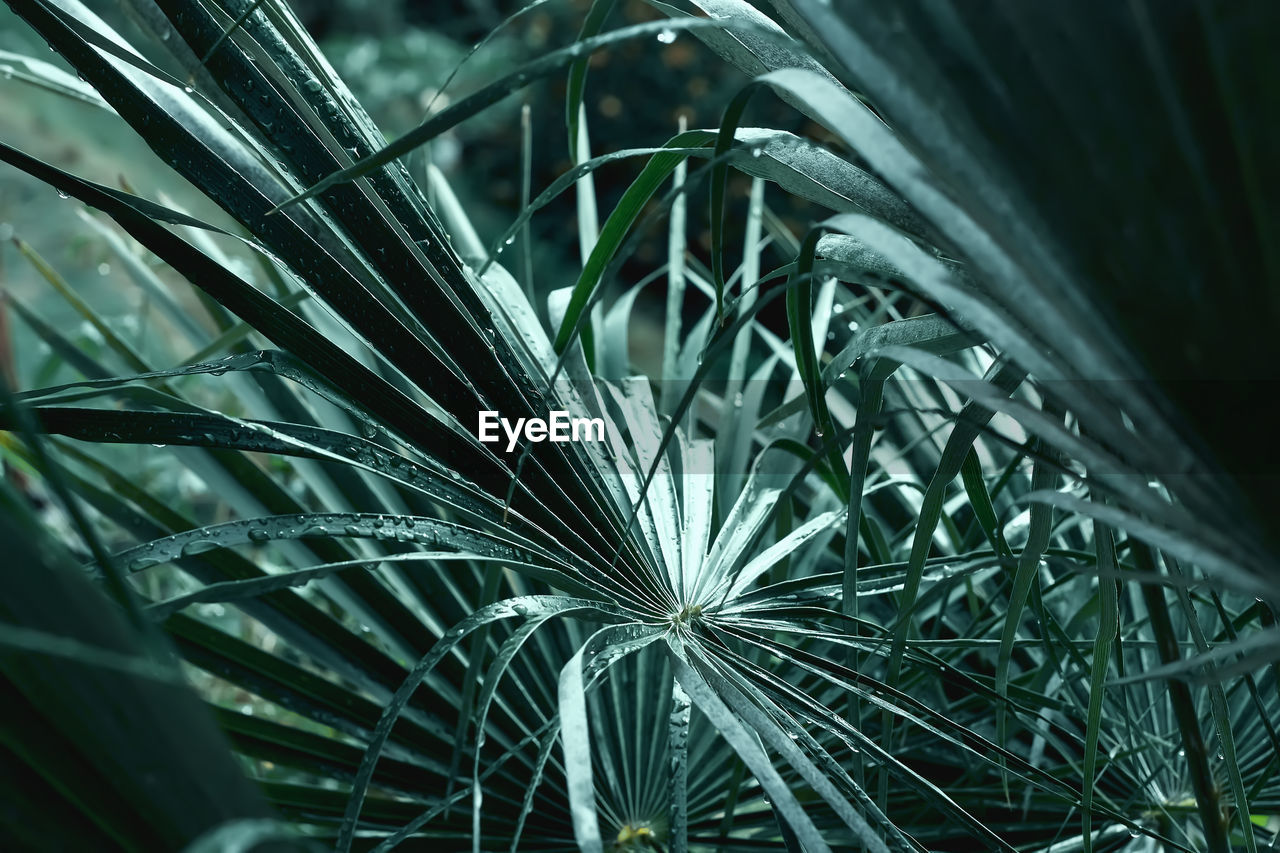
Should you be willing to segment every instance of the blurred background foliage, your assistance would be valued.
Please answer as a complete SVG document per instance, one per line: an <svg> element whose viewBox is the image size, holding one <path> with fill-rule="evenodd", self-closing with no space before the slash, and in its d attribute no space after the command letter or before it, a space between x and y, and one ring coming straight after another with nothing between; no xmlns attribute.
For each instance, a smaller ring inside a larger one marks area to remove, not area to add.
<svg viewBox="0 0 1280 853"><path fill-rule="evenodd" d="M502 0L463 2L305 1L295 4L298 15L389 140L529 59L575 40L589 0L531 4ZM676 133L682 118L690 128L717 128L726 104L749 79L685 33L669 40L629 41L592 55L585 101L593 156L631 148L659 146ZM55 266L77 292L103 311L144 355L164 355L165 338L148 306L131 289L117 286L116 276L127 275L111 246L79 220L65 217L66 206L47 186L13 169L0 173L0 262L7 288L21 299L36 300L43 317L95 352L97 334L20 259L10 238L19 237ZM565 76L554 74L453 129L408 160L413 175L423 181L425 156L443 171L486 245L497 239L521 210L522 105L530 106L533 196L572 167L565 133ZM8 79L0 82L0 112L13 145L41 153L50 163L112 186L126 181L146 196L168 195L201 219L227 224L226 215L165 167L137 135L119 131L124 123L89 106ZM531 243L543 293L577 279L577 216L573 193L562 193L531 220ZM663 284L642 289L634 309L636 367L655 374L661 363L660 329L665 303ZM3 356L17 370L18 388L55 382L59 361L21 324L11 324L14 353ZM618 293L665 261L666 235L661 227L643 232L612 286ZM825 141L831 134L779 100L760 98L749 108L752 122ZM36 38L7 7L0 7L0 51L40 56L69 71L60 57L31 42ZM643 164L638 157L597 170L594 180L600 211L610 211ZM804 198L770 188L775 212L794 234L801 232L823 213ZM612 27L662 18L644 0L624 0L613 12ZM688 249L708 264L712 236L706 217L692 217ZM117 4L100 0L85 4L130 37L139 30ZM741 246L742 215L726 221L730 269L739 262L732 247ZM744 210L751 179L736 172L731 176L730 198ZM786 321L780 309L765 314L765 323L782 334ZM78 139L55 130L72 123L84 130ZM497 33L469 58L469 50L497 29ZM465 63L443 93L440 89L465 58ZM776 251L771 260L783 264L792 258ZM648 213L662 205L657 197L645 208Z"/></svg>

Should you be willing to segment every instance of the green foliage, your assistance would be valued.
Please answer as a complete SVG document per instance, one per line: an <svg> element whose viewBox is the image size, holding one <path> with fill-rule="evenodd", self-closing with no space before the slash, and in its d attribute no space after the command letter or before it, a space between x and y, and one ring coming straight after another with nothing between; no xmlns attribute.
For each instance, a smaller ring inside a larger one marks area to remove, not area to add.
<svg viewBox="0 0 1280 853"><path fill-rule="evenodd" d="M389 144L284 3L130 2L136 38L73 0L9 0L11 6L84 80L33 58L0 54L16 85L33 84L119 116L172 168L227 214L218 220L79 177L0 139L0 159L77 200L163 318L172 358L152 364L28 244L20 255L97 333L88 348L15 299L13 316L58 355L57 382L17 389L0 404L10 562L0 575L0 676L16 701L0 727L6 789L32 819L14 839L50 849L318 849L841 850L1262 850L1280 829L1275 563L1263 489L1221 472L1240 456L1159 368L1174 332L1136 333L1105 281L1159 303L1171 280L1157 240L1123 254L1086 187L1055 177L1047 196L1015 154L1060 130L1061 114L1023 103L1040 91L1011 80L1009 55L1040 48L1020 10L973 21L942 4L775 2L779 24L740 0L651 4L662 19L612 28L613 2L594 2L576 40L505 72ZM400 159L535 80L568 75L567 146L574 168L536 195L487 252L442 173L429 167L421 189ZM590 157L583 97L589 53L654 38L697 40L751 78L715 129L652 129L668 142ZM1136 6L1104 56L1140 41L1193 184L1267 234L1252 140L1236 127L1240 181L1218 187L1166 52L1183 36ZM583 266L575 283L511 277L500 257L540 208L574 186ZM606 421L605 443L526 442L509 454L474 438L479 410L515 419L561 410ZM1039 71L1085 149L1105 157L1111 125L1080 107L1094 81L1064 74L1057 47ZM664 275L669 293L661 376L631 375L636 298ZM214 507L175 498L166 485L112 464L111 445L153 445ZM1273 243L1215 229L1199 261L1233 255L1233 287L1248 295L1248 270L1269 268ZM670 212L668 263L626 289L616 283L637 234ZM829 145L744 123L755 100L777 97L826 132ZM645 159L600 226L592 175ZM774 209L792 195L832 211L803 234L789 232ZM1191 240L1212 214L1192 205L1158 213L1169 233ZM1212 2L1195 19L1214 57L1231 35ZM1243 107L1233 66L1217 66L1221 108L1232 122ZM1131 213L1157 202L1141 181L1107 173ZM684 231L706 193L710 254L703 257ZM978 129L997 118L1012 124L1012 141L993 140ZM1027 38L1005 53L993 35L1008 26ZM1071 39L1098 8L1063 15ZM742 249L728 249L728 218L743 219ZM751 179L750 200L736 197L734 174ZM40 520L25 505L49 494Z"/></svg>

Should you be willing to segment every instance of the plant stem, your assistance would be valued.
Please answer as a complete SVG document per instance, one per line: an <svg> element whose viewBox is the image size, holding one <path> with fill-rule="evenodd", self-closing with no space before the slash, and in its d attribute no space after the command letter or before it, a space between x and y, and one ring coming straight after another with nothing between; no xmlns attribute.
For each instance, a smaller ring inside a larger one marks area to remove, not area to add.
<svg viewBox="0 0 1280 853"><path fill-rule="evenodd" d="M1200 729L1193 698L1188 683L1177 678L1169 678L1168 682L1169 696L1180 731L1206 844L1210 853L1229 853L1230 847L1226 826L1223 821L1219 801L1219 794L1211 773L1207 749ZM1182 659L1162 585L1143 583L1142 589L1162 663L1169 664ZM1146 545L1130 540L1130 546L1139 569L1153 574L1157 571L1153 553Z"/></svg>

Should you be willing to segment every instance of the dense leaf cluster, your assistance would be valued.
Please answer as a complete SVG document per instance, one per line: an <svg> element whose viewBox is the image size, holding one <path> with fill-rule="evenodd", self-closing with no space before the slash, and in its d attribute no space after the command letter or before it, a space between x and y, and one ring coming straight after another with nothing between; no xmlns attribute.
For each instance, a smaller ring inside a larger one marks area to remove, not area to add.
<svg viewBox="0 0 1280 853"><path fill-rule="evenodd" d="M1278 81L1241 12L1223 4L970 11L947 5L777 0L768 14L740 0L651 3L661 19L610 28L613 2L593 2L578 37L474 90L388 144L284 2L130 1L128 31L75 0L10 0L9 4L80 76L31 57L0 55L9 76L107 111L227 215L220 221L80 177L0 139L0 159L81 202L172 336L173 359L153 364L26 243L19 252L85 319L102 343L91 351L14 298L14 315L60 358L59 384L7 390L0 404L7 564L0 574L0 678L13 702L0 727L6 830L20 846L49 849L626 850L1250 850L1275 842L1280 816L1275 549L1266 525L1275 484L1240 476L1242 452L1179 381L1275 348L1259 338L1275 317L1274 203L1262 197L1264 135L1242 114ZM567 147L576 166L539 193L487 249L438 169L413 179L402 158L533 81L567 76ZM664 145L592 155L583 101L591 55L627 42L697 40L750 78L715 129L681 129ZM501 261L543 206L574 190L582 272L565 287ZM508 452L475 438L477 411L534 419L555 410L605 421L607 442L528 442ZM153 445L216 496L217 518L110 463L109 445ZM661 375L632 375L633 305L647 286L667 298ZM1238 353L1195 356L1232 335L1203 279L1218 261L1235 302L1258 301ZM637 234L666 218L669 261L635 284L616 281ZM777 98L829 133L834 146L748 123L754 100ZM1191 198L1154 192L1132 162L1143 143L1185 172ZM1203 339L1157 313L1154 334L1128 314L1170 297L1208 308ZM1187 100L1188 71L1172 51L1192 41L1217 85L1213 110ZM600 222L591 176L638 160L644 163ZM772 208L793 195L831 211L804 233L789 231ZM1094 67L1079 69L1065 58L1091 40L1090 20L1107 25ZM704 256L685 234L705 201L711 251ZM725 218L740 217L743 246L727 252ZM1230 128L1231 149L1205 128L1206 112ZM1249 86L1230 47L1258 59ZM789 340L760 320L784 310ZM751 179L749 199L731 193L733 173ZM1238 406L1244 385L1213 392Z"/></svg>

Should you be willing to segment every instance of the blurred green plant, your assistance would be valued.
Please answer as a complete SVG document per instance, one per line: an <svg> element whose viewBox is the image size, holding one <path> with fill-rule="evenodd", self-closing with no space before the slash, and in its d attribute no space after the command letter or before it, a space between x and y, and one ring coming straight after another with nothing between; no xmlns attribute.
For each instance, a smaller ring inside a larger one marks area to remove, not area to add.
<svg viewBox="0 0 1280 853"><path fill-rule="evenodd" d="M1279 810L1274 560L1263 491L1238 477L1238 450L1198 419L1162 366L1173 336L1136 333L1113 291L1155 300L1184 285L1162 241L1201 235L1215 208L1158 208L1143 182L1097 167L1134 220L1159 219L1160 240L1092 227L1097 189L1011 161L1019 148L1070 161L1047 141L1068 120L1080 152L1108 157L1112 126L1073 106L1102 96L1110 118L1203 164L1166 52L1181 35L1142 7L1044 12L1075 38L1091 12L1112 23L1097 80L1132 79L1121 48L1136 38L1167 123L1147 122L1125 86L1095 91L1021 10L980 17L942 5L775 3L783 27L738 0L652 5L666 18L609 29L612 2L593 3L578 37L450 104L389 145L284 3L130 2L149 40L132 40L75 0L9 0L84 80L20 57L21 79L111 110L238 224L223 228L163 202L85 180L0 141L0 159L76 198L163 318L172 357L152 364L21 240L18 250L94 330L94 347L81 346L16 299L12 311L65 362L68 382L15 392L0 408L14 564L1 574L0 670L18 701L1 728L7 786L33 819L15 840L48 849L248 849L259 844L365 849L796 850L1258 850L1275 840ZM567 143L576 166L530 200L508 231L485 248L438 168L422 192L399 159L536 79L567 73ZM719 128L682 130L664 145L592 156L583 101L590 54L630 41L699 40L754 81L728 103ZM573 188L582 271L569 287L498 262L542 206ZM607 421L607 444L531 442L505 455L473 436L479 409L532 418L555 408ZM205 489L202 514L98 451L98 444L155 445ZM632 376L632 306L659 282L669 305L660 375ZM1270 243L1222 228L1196 248L1205 265L1230 253L1241 294L1259 291ZM751 101L773 94L827 130L839 147L743 122ZM668 215L668 262L628 287L611 287L637 235ZM592 172L631 159L645 164L600 222ZM792 195L833 212L804 234L787 230L769 202ZM724 218L738 214L731 173L749 176L740 265L726 262ZM1237 183L1213 185L1218 198L1256 197L1252 136L1239 132ZM710 254L688 245L689 199L709 190ZM1211 55L1234 33L1211 3L1195 19ZM1038 87L1013 79L1007 56L1040 56ZM156 273L160 264L196 288L191 301ZM1023 109L1049 91L1064 112ZM783 312L789 341L762 320ZM1240 92L1223 65L1219 93ZM253 784L235 773L223 736ZM1007 139L978 130L1008 122Z"/></svg>

